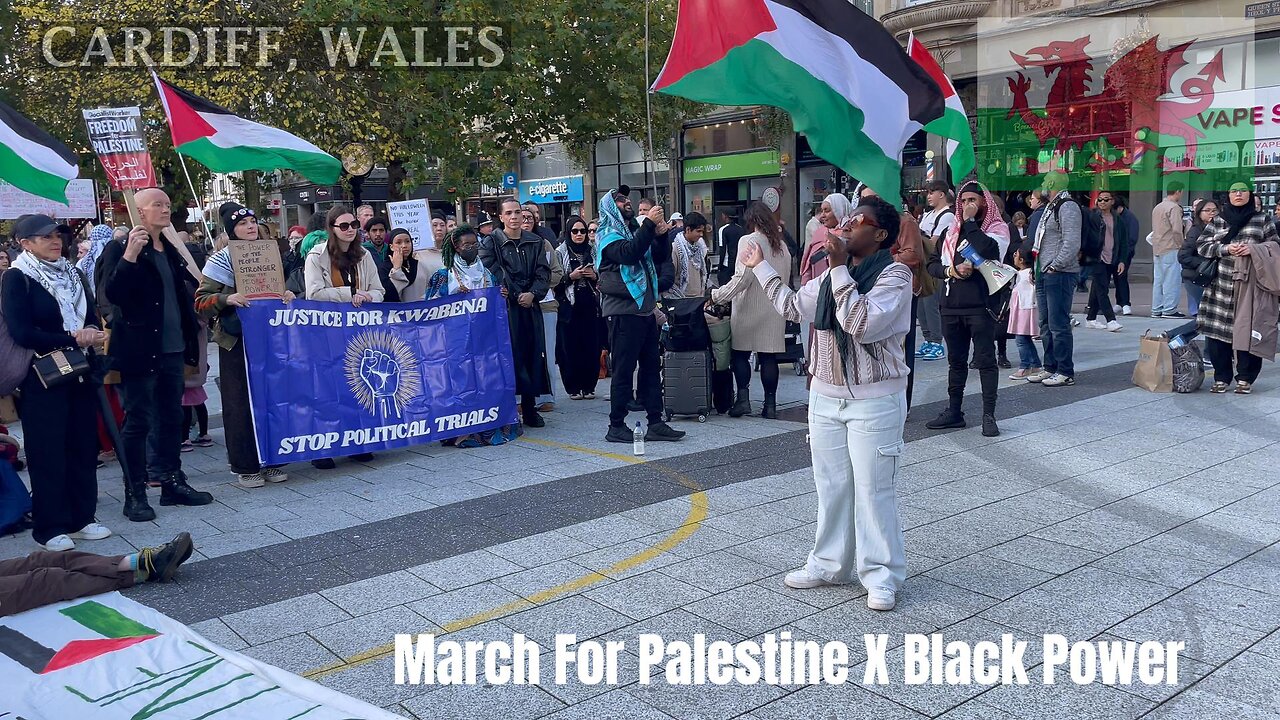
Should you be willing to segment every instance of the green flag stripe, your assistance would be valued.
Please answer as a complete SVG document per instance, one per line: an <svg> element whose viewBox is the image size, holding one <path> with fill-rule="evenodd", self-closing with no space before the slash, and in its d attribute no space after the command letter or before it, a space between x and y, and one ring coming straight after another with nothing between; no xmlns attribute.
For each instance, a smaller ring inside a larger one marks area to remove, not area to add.
<svg viewBox="0 0 1280 720"><path fill-rule="evenodd" d="M177 148L179 152L198 161L215 172L228 173L249 170L271 171L284 168L292 169L318 184L332 184L337 182L341 172L341 163L331 156L323 153L315 153L283 148L244 146L224 147L214 144L208 137L185 143Z"/></svg>
<svg viewBox="0 0 1280 720"><path fill-rule="evenodd" d="M3 180L28 193L60 203L67 204L66 189L69 179L37 169L16 153L8 145L0 144L0 180Z"/></svg>
<svg viewBox="0 0 1280 720"><path fill-rule="evenodd" d="M126 638L160 634L155 630L125 616L118 611L95 601L88 601L59 611L80 624L108 638Z"/></svg>

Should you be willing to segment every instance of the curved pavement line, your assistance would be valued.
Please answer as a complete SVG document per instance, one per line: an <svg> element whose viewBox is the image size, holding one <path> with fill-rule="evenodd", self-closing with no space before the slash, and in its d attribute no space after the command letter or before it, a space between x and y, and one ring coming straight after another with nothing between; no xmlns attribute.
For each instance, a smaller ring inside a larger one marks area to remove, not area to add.
<svg viewBox="0 0 1280 720"><path fill-rule="evenodd" d="M673 477L681 484L695 491L689 496L690 507L682 525L660 541L611 565L602 572L593 572L486 611L444 624L441 634L454 633L512 613L516 611L535 607L563 595L577 591L609 579L609 575L621 573L635 568L671 550L692 536L707 517L708 503L705 491L685 475L655 462L653 467ZM395 651L393 641L303 673L302 677L314 680L391 655ZM551 441L525 438L522 441L604 457L632 464L642 464L648 461L634 457Z"/></svg>

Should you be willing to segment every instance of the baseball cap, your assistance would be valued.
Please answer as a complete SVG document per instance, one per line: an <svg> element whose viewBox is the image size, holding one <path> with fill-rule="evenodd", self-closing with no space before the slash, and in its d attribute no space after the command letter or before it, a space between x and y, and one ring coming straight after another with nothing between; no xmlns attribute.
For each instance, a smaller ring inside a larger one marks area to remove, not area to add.
<svg viewBox="0 0 1280 720"><path fill-rule="evenodd" d="M615 195L619 195L630 196L631 188L627 185L624 184L619 186L614 192Z"/></svg>
<svg viewBox="0 0 1280 720"><path fill-rule="evenodd" d="M678 212L674 212L668 219L671 221L683 220L683 215Z"/></svg>
<svg viewBox="0 0 1280 720"><path fill-rule="evenodd" d="M31 214L19 218L13 228L12 236L17 240L34 237L40 237L54 233L58 226L57 222L48 215L38 214Z"/></svg>

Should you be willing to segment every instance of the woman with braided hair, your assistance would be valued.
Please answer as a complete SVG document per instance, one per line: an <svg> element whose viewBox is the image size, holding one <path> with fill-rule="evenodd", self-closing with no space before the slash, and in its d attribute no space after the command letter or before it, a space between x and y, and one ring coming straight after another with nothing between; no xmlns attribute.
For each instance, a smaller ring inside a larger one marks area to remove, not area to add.
<svg viewBox="0 0 1280 720"><path fill-rule="evenodd" d="M444 266L435 272L428 281L425 299L431 299L493 286L497 284L493 275L479 259L479 241L475 230L469 225L464 224L458 226L446 236L441 249L441 258ZM505 286L502 290L502 296L507 297Z"/></svg>

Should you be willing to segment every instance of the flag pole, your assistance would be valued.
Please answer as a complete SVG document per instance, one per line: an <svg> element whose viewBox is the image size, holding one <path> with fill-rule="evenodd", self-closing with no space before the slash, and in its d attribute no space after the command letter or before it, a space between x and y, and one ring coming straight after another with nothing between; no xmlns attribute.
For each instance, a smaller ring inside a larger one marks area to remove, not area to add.
<svg viewBox="0 0 1280 720"><path fill-rule="evenodd" d="M182 169L194 198L201 218L201 223L205 230L205 243L212 248L214 235L208 221L200 194L196 190L193 182L185 162L184 156L175 147L175 152L180 162Z"/></svg>
<svg viewBox="0 0 1280 720"><path fill-rule="evenodd" d="M645 58L644 56L646 87L645 95L646 105L646 117L648 148L648 162L646 162L646 178L654 196L656 196L656 158L654 154L651 105L650 97L652 93L650 73L650 0L645 0Z"/></svg>

